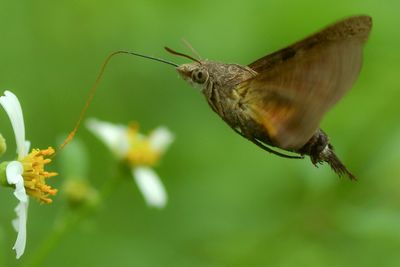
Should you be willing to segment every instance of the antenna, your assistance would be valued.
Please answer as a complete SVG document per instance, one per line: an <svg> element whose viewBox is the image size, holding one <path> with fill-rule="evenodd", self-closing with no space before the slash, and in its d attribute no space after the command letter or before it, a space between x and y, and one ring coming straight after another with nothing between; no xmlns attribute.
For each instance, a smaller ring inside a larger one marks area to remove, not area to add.
<svg viewBox="0 0 400 267"><path fill-rule="evenodd" d="M167 47L164 47L166 51L174 55L181 56L187 58L196 62L200 64L202 64L201 61L198 60L188 55L175 51Z"/></svg>
<svg viewBox="0 0 400 267"><path fill-rule="evenodd" d="M201 61L202 59L200 55L188 41L184 38L181 39L183 43L187 46L196 57Z"/></svg>

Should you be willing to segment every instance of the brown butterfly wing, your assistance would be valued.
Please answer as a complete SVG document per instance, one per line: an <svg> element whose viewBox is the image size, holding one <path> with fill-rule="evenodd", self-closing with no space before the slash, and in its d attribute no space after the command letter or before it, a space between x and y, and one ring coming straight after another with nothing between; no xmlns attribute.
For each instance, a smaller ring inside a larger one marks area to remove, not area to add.
<svg viewBox="0 0 400 267"><path fill-rule="evenodd" d="M243 101L248 108L250 116L265 127L273 144L284 149L295 150L301 148L312 136L318 128L324 114L351 88L359 73L362 62L362 47L368 36L372 25L371 17L360 16L350 18L337 23L293 45L260 59L249 65L249 67L259 73L255 77L245 81L239 85L237 90L243 97Z"/></svg>

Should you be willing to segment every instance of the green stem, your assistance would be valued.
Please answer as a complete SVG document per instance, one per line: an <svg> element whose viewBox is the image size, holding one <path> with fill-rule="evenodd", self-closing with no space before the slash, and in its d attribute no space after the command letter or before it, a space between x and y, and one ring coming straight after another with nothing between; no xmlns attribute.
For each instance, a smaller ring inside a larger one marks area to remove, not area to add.
<svg viewBox="0 0 400 267"><path fill-rule="evenodd" d="M5 253L6 249L5 244L5 236L4 229L2 228L0 228L0 266L7 266L6 263L6 258Z"/></svg>
<svg viewBox="0 0 400 267"><path fill-rule="evenodd" d="M62 237L66 234L69 229L79 222L82 217L80 214L69 213L67 216L63 217L56 222L51 233L43 240L38 250L34 253L32 257L25 265L26 266L34 267L41 266L46 257L49 253L56 245Z"/></svg>
<svg viewBox="0 0 400 267"><path fill-rule="evenodd" d="M70 211L59 218L54 225L52 232L44 239L39 247L39 249L35 252L30 260L28 260L24 266L29 267L38 267L42 266L47 256L56 246L60 241L63 236L68 233L68 231L78 224L92 212L94 211L94 206L85 206L81 207L76 213L76 210ZM103 186L99 194L100 203L105 201L114 191L121 180L121 176L117 175L113 178L108 180Z"/></svg>

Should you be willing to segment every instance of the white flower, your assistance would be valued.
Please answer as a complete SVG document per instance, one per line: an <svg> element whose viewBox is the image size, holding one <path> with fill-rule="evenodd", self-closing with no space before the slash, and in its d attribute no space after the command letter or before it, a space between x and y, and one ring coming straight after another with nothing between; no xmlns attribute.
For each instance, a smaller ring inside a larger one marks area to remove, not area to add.
<svg viewBox="0 0 400 267"><path fill-rule="evenodd" d="M114 153L117 158L121 159L128 153L129 149L129 140L127 134L127 127L122 125L116 125L111 123L95 120L97 119L87 119L86 125L91 132L98 138L105 143L106 146Z"/></svg>
<svg viewBox="0 0 400 267"><path fill-rule="evenodd" d="M86 123L87 128L102 141L114 154L118 159L126 161L129 165L133 176L147 204L154 207L163 208L167 202L167 193L160 179L151 167L155 166L162 155L173 141L173 135L166 127L159 127L152 132L148 137L139 133L135 125L126 126L122 125L118 125L107 122L100 121L96 119L89 119Z"/></svg>
<svg viewBox="0 0 400 267"><path fill-rule="evenodd" d="M13 222L14 227L18 234L16 242L13 248L16 252L18 258L24 253L26 242L26 227L27 217L28 197L25 190L24 184L24 180L22 176L23 172L23 167L20 161L12 161L7 165L6 172L7 180L9 184L15 185L15 189L14 194L20 202L16 208L17 218ZM0 96L0 102L7 114L11 122L16 139L18 160L24 158L27 154L25 135L25 130L22 109L17 97L12 93L8 91L4 91L4 96Z"/></svg>
<svg viewBox="0 0 400 267"><path fill-rule="evenodd" d="M167 194L165 189L161 181L158 176L151 168L147 167L136 167L132 169L132 173L138 186L144 197L146 202L149 206L153 206L161 208L165 206L167 202Z"/></svg>
<svg viewBox="0 0 400 267"><path fill-rule="evenodd" d="M28 155L30 143L25 138L25 129L22 110L18 99L14 94L9 91L5 91L3 96L0 97L0 104L6 112L11 122L15 136L17 148L17 160L8 163L6 169L6 177L9 184L15 186L14 195L20 201L15 210L17 217L12 223L17 233L17 239L13 248L16 252L17 259L24 253L26 242L26 232L27 214L29 202L28 195L38 198L41 202L50 203L51 201L48 197L49 194L55 195L56 191L45 184L44 179L57 175L56 173L44 172L43 166L51 161L43 156L51 155L54 151L51 147L46 150L34 150Z"/></svg>

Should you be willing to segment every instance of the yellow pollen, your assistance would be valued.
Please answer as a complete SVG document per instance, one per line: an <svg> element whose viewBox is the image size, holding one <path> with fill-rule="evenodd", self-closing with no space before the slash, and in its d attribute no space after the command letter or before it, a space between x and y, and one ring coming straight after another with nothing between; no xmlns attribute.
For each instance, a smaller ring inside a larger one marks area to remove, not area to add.
<svg viewBox="0 0 400 267"><path fill-rule="evenodd" d="M55 152L53 148L49 146L49 148L43 150L35 149L32 150L31 153L21 160L21 162L24 168L23 176L24 180L24 184L27 194L35 198L41 202L48 204L52 203L52 199L49 198L50 195L54 195L57 193L57 189L54 189L47 185L46 184L46 179L58 175L56 172L50 172L44 171L44 166L52 161L49 159L44 157L49 156Z"/></svg>
<svg viewBox="0 0 400 267"><path fill-rule="evenodd" d="M153 166L157 164L161 156L160 152L153 149L150 142L149 138L142 135L138 132L138 128L136 124L131 124L128 128L128 136L130 148L127 154L126 159L131 166Z"/></svg>

